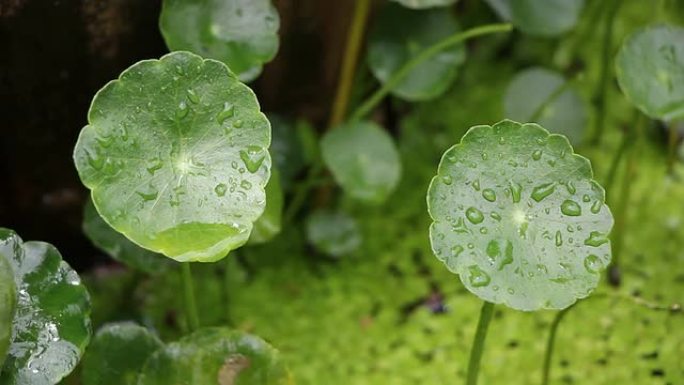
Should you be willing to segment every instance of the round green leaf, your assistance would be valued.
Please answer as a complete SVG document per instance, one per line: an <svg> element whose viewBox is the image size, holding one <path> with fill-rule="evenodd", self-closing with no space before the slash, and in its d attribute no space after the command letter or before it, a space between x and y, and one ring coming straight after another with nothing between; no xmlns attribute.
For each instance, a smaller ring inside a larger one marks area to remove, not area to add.
<svg viewBox="0 0 684 385"><path fill-rule="evenodd" d="M512 19L512 15L511 4L510 0L484 0L490 6L500 19L507 21L509 21Z"/></svg>
<svg viewBox="0 0 684 385"><path fill-rule="evenodd" d="M584 5L584 0L510 0L511 14L512 20L514 25L525 33L537 36L554 36L562 34L572 29L576 24Z"/></svg>
<svg viewBox="0 0 684 385"><path fill-rule="evenodd" d="M97 212L90 198L84 207L82 230L95 246L102 250L114 259L127 265L132 268L152 274L163 272L167 270L169 260L165 258L161 255L145 249L137 245L120 233L111 228L100 216Z"/></svg>
<svg viewBox="0 0 684 385"><path fill-rule="evenodd" d="M368 57L369 67L376 78L383 83L420 52L430 46L459 31L459 27L453 15L446 9L434 9L419 11L410 10L396 5L389 4L382 10L370 35ZM391 92L402 99L413 101L432 99L444 93L456 77L458 68L465 60L465 51L462 45L456 45L439 53L415 67Z"/></svg>
<svg viewBox="0 0 684 385"><path fill-rule="evenodd" d="M279 47L278 32L280 22L278 13L269 0L164 0L159 24L161 32L168 47L171 51L187 50L203 56L224 62L243 81L248 82L255 79L261 73L263 65L274 58Z"/></svg>
<svg viewBox="0 0 684 385"><path fill-rule="evenodd" d="M277 235L281 230L281 225L284 203L284 197L280 182L280 177L276 168L272 168L272 173L268 184L265 189L266 193L266 207L261 217L255 223L249 241L250 244L257 244L267 242Z"/></svg>
<svg viewBox="0 0 684 385"><path fill-rule="evenodd" d="M333 257L340 257L353 252L360 246L362 238L357 224L355 220L344 212L335 212L327 210L317 210L308 217L306 224L306 232L308 241L318 250Z"/></svg>
<svg viewBox="0 0 684 385"><path fill-rule="evenodd" d="M629 36L619 51L616 61L616 71L618 81L623 92L630 101L642 111L649 116L667 121L684 118L684 28L666 25L655 25L646 27Z"/></svg>
<svg viewBox="0 0 684 385"><path fill-rule="evenodd" d="M24 242L13 232L6 229L0 229L0 254L8 259L14 273L14 283L17 289L17 305L13 325L11 345L0 375L0 385L52 385L58 382L75 368L90 338L90 309L89 296L78 275L65 263L57 250L51 245L41 242Z"/></svg>
<svg viewBox="0 0 684 385"><path fill-rule="evenodd" d="M12 322L17 301L16 294L16 287L14 281L14 277L12 269L6 256L0 253L0 368L2 368L11 340L12 326Z"/></svg>
<svg viewBox="0 0 684 385"><path fill-rule="evenodd" d="M237 80L223 63L186 52L175 52L156 60L145 60L132 66L98 92L93 101L88 116L89 124L81 132L73 156L82 182L92 190L93 201L98 212L110 226L144 248L161 253L179 261L216 261L247 241L254 221L261 216L265 206L265 186L269 177L271 161L267 148L270 142L270 124L261 112L255 96L249 88Z"/></svg>
<svg viewBox="0 0 684 385"><path fill-rule="evenodd" d="M552 132L563 134L575 145L580 143L583 137L587 121L587 112L582 98L571 88L567 88L565 79L559 73L539 67L533 67L517 74L508 86L504 99L505 116L517 121L529 122L538 115L538 123Z"/></svg>
<svg viewBox="0 0 684 385"><path fill-rule="evenodd" d="M132 322L120 322L106 325L99 329L88 349L83 361L82 378L83 385L135 385L145 362L154 352L163 347L162 343L159 338L147 329Z"/></svg>
<svg viewBox="0 0 684 385"><path fill-rule="evenodd" d="M436 7L444 7L449 6L455 4L457 0L392 0L401 4L405 7L416 9L420 9Z"/></svg>
<svg viewBox="0 0 684 385"><path fill-rule="evenodd" d="M611 261L609 234L613 221L609 208L604 205L604 189L593 180L591 165L587 159L575 154L564 136L549 133L537 124L522 124L506 120L491 126L477 126L470 129L459 144L446 151L440 163L438 174L431 182L427 197L428 209L433 222L430 228L430 236L433 252L453 272L459 275L466 288L485 301L505 304L518 310L562 309L587 296L598 284L600 273Z"/></svg>
<svg viewBox="0 0 684 385"><path fill-rule="evenodd" d="M182 384L205 385L285 385L291 383L289 372L279 358L279 353L260 338L238 331L221 328L209 328L199 330L175 343L170 344L155 353L147 360L137 385L157 385Z"/></svg>
<svg viewBox="0 0 684 385"><path fill-rule="evenodd" d="M371 122L350 122L342 125L326 133L321 142L323 160L332 173L337 183L353 198L370 203L382 203L398 184L401 174L401 164L398 152L393 140L381 127Z"/></svg>

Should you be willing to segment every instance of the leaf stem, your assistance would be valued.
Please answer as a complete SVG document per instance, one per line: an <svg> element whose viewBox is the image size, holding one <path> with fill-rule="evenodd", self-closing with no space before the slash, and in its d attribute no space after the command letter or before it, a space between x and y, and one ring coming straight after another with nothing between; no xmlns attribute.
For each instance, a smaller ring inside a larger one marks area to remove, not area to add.
<svg viewBox="0 0 684 385"><path fill-rule="evenodd" d="M181 264L182 277L183 283L185 303L189 328L191 332L200 328L200 324L197 307L191 268L189 261Z"/></svg>
<svg viewBox="0 0 684 385"><path fill-rule="evenodd" d="M444 39L425 49L406 63L398 70L374 93L359 107L353 113L350 120L360 120L371 112L394 87L398 84L418 65L444 50L475 37L489 34L507 32L512 31L512 25L507 23L492 24L476 27L469 30L452 35Z"/></svg>
<svg viewBox="0 0 684 385"><path fill-rule="evenodd" d="M542 377L542 385L548 385L550 374L551 365L555 343L558 327L560 323L568 311L574 307L576 303L556 313L553 321L550 327L545 354L543 370Z"/></svg>
<svg viewBox="0 0 684 385"><path fill-rule="evenodd" d="M477 328L471 350L467 374L467 380L466 385L476 385L477 383L481 359L483 351L489 324L491 320L493 313L494 304L490 302L485 301L482 306Z"/></svg>
<svg viewBox="0 0 684 385"><path fill-rule="evenodd" d="M371 0L356 0L352 23L348 30L348 35L342 65L340 70L339 81L328 127L331 128L339 124L344 120L348 107L354 78L360 50L370 9Z"/></svg>
<svg viewBox="0 0 684 385"><path fill-rule="evenodd" d="M562 94L569 89L572 84L573 79L569 79L557 87L553 91L539 107L535 110L533 114L529 120L531 122L538 122L544 112L548 106L552 103Z"/></svg>

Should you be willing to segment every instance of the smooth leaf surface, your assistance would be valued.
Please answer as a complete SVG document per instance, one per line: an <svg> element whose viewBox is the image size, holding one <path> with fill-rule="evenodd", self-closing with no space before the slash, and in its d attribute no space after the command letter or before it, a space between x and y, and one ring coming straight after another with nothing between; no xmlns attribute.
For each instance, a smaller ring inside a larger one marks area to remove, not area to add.
<svg viewBox="0 0 684 385"><path fill-rule="evenodd" d="M92 192L93 201L98 212L109 225L143 247L163 254L179 261L216 261L247 241L254 221L261 216L265 206L265 186L269 178L271 161L268 149L270 142L270 124L261 112L254 93L234 77L223 63L186 52L175 52L156 60L145 60L132 66L98 92L93 101L88 116L89 124L82 130L74 152L74 160L82 181Z"/></svg>
<svg viewBox="0 0 684 385"><path fill-rule="evenodd" d="M340 211L319 210L314 212L307 218L306 227L307 240L311 244L318 250L333 257L340 257L353 252L360 246L362 239L358 226L355 220L347 214Z"/></svg>
<svg viewBox="0 0 684 385"><path fill-rule="evenodd" d="M534 67L522 71L515 76L507 88L504 98L504 104L505 116L517 121L531 122L537 115L539 120L535 121L552 132L565 135L575 145L579 144L582 140L587 121L587 113L585 105L582 99L574 89L567 87L565 79L557 72L538 67Z"/></svg>
<svg viewBox="0 0 684 385"><path fill-rule="evenodd" d="M164 0L159 25L166 44L171 51L188 50L204 57L222 61L245 82L253 80L261 73L263 64L273 59L277 53L279 44L278 31L280 22L278 13L269 0Z"/></svg>
<svg viewBox="0 0 684 385"><path fill-rule="evenodd" d="M536 36L556 36L569 31L576 25L584 5L584 0L510 0L512 22L515 26L525 33Z"/></svg>
<svg viewBox="0 0 684 385"><path fill-rule="evenodd" d="M392 0L401 4L406 7L416 9L421 9L435 7L444 7L449 6L455 4L457 0Z"/></svg>
<svg viewBox="0 0 684 385"><path fill-rule="evenodd" d="M132 242L122 234L111 228L100 216L97 212L90 198L84 208L82 229L84 233L94 245L116 260L125 264L132 268L152 274L159 273L166 271L169 266L169 260L160 254L147 250L139 246Z"/></svg>
<svg viewBox="0 0 684 385"><path fill-rule="evenodd" d="M276 168L273 168L270 180L266 188L266 207L261 217L255 222L249 241L250 244L257 244L267 242L280 233L284 203L284 196L280 181L280 175Z"/></svg>
<svg viewBox="0 0 684 385"><path fill-rule="evenodd" d="M132 322L119 322L105 325L96 333L88 349L83 361L82 378L83 385L135 385L145 362L156 351L162 348L163 344L159 338L147 329Z"/></svg>
<svg viewBox="0 0 684 385"><path fill-rule="evenodd" d="M335 180L352 198L371 203L382 203L395 188L399 181L401 174L401 164L398 152L392 138L380 127L376 124L371 122L349 122L327 132L321 142L321 148L323 160L332 173Z"/></svg>
<svg viewBox="0 0 684 385"><path fill-rule="evenodd" d="M384 83L405 64L423 50L443 39L458 32L459 28L455 18L448 9L433 9L420 11L410 10L397 5L388 4L380 13L371 32L368 51L368 63L372 73L380 82ZM456 45L437 54L418 65L391 91L393 95L409 101L415 101L432 99L444 93L456 77L459 65L465 61L465 51L462 45Z"/></svg>
<svg viewBox="0 0 684 385"><path fill-rule="evenodd" d="M157 385L180 384L207 385L288 385L292 383L288 372L275 349L258 337L238 331L221 328L205 328L185 337L179 341L168 345L155 353L149 358L138 381L138 385Z"/></svg>
<svg viewBox="0 0 684 385"><path fill-rule="evenodd" d="M12 269L6 256L0 253L0 368L2 368L3 363L10 345L12 329L12 322L17 301L16 294L16 287L14 281L14 277Z"/></svg>
<svg viewBox="0 0 684 385"><path fill-rule="evenodd" d="M433 252L453 272L459 275L466 288L485 301L504 304L518 310L562 309L587 296L597 286L601 271L610 263L611 251L608 236L614 221L609 209L604 203L605 195L603 188L594 181L591 166L588 160L574 153L566 138L560 135L551 134L536 124L522 124L506 120L491 126L477 126L470 129L459 144L446 151L440 163L438 174L431 182L427 198L429 212L433 222L429 230Z"/></svg>
<svg viewBox="0 0 684 385"><path fill-rule="evenodd" d="M90 338L90 306L88 294L79 277L62 259L58 251L51 245L41 242L23 242L14 232L0 228L0 254L7 258L14 272L14 280L17 290L17 306L13 323L12 340L8 354L0 375L0 385L52 385L58 382L75 368Z"/></svg>
<svg viewBox="0 0 684 385"><path fill-rule="evenodd" d="M684 28L675 26L663 25L656 25L643 28L629 36L619 51L616 61L616 73L621 89L628 99L643 112L649 116L667 121L684 118Z"/></svg>

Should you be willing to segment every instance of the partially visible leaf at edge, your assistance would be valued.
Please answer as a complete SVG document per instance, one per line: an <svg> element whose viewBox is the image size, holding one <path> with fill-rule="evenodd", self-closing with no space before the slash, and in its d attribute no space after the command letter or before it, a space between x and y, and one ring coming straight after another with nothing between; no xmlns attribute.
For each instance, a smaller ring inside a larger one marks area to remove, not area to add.
<svg viewBox="0 0 684 385"><path fill-rule="evenodd" d="M14 282L14 277L11 265L8 260L9 256L6 256L0 253L0 368L2 368L11 340L12 324L17 301L16 294L16 286Z"/></svg>

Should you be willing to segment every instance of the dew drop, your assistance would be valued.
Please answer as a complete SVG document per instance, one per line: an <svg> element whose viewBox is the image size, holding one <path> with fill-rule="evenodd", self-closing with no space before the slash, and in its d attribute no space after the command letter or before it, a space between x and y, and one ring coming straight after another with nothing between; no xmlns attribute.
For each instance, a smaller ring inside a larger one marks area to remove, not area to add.
<svg viewBox="0 0 684 385"><path fill-rule="evenodd" d="M556 231L555 236L555 245L558 247L562 246L563 243L562 234L560 231Z"/></svg>
<svg viewBox="0 0 684 385"><path fill-rule="evenodd" d="M94 156L90 151L86 150L86 155L88 164L94 169L99 171L103 168L104 164L104 160L102 157Z"/></svg>
<svg viewBox="0 0 684 385"><path fill-rule="evenodd" d="M225 196L225 195L227 191L227 185L223 183L220 183L215 186L214 190L217 196L221 197Z"/></svg>
<svg viewBox="0 0 684 385"><path fill-rule="evenodd" d="M564 215L571 216L580 216L581 214L581 208L578 203L572 200L565 200L561 205L561 211Z"/></svg>
<svg viewBox="0 0 684 385"><path fill-rule="evenodd" d="M151 201L155 200L158 196L158 191L153 190L148 192L146 191L136 191L136 194L140 196L144 201Z"/></svg>
<svg viewBox="0 0 684 385"><path fill-rule="evenodd" d="M222 110L218 113L216 117L217 121L219 124L223 124L226 120L234 116L235 111L234 106L233 104L226 102L225 102Z"/></svg>
<svg viewBox="0 0 684 385"><path fill-rule="evenodd" d="M590 202L591 199L589 195L585 194L584 196L583 194L583 202Z"/></svg>
<svg viewBox="0 0 684 385"><path fill-rule="evenodd" d="M234 128L241 128L243 125L243 121L238 119L238 120L233 121L233 124L232 124Z"/></svg>
<svg viewBox="0 0 684 385"><path fill-rule="evenodd" d="M451 185L453 182L453 178L449 175L443 175L441 179L444 184L447 185Z"/></svg>
<svg viewBox="0 0 684 385"><path fill-rule="evenodd" d="M159 157L156 157L151 160L148 163L146 168L148 172L152 175L163 167L163 163Z"/></svg>
<svg viewBox="0 0 684 385"><path fill-rule="evenodd" d="M247 180L242 180L242 183L241 181L240 185L243 189L248 190L252 188L252 183Z"/></svg>
<svg viewBox="0 0 684 385"><path fill-rule="evenodd" d="M181 119L185 118L188 114L189 113L189 109L186 102L184 100L179 103L179 104L175 114L176 119L180 120Z"/></svg>
<svg viewBox="0 0 684 385"><path fill-rule="evenodd" d="M451 248L451 257L453 258L457 258L464 250L464 248L463 247L459 245L456 245Z"/></svg>
<svg viewBox="0 0 684 385"><path fill-rule="evenodd" d="M467 234L471 233L470 231L467 227L463 218L459 217L457 221L453 226L452 224L452 231L459 234Z"/></svg>
<svg viewBox="0 0 684 385"><path fill-rule="evenodd" d="M198 104L200 102L200 98L198 94L193 90L192 89L188 89L186 93L187 93L187 97L190 102L194 104Z"/></svg>
<svg viewBox="0 0 684 385"><path fill-rule="evenodd" d="M568 181L566 185L566 187L567 191L571 194L575 194L576 192L576 188L573 182L572 181Z"/></svg>
<svg viewBox="0 0 684 385"><path fill-rule="evenodd" d="M480 184L479 180L474 180L476 181L473 181L472 185L473 187L476 191L480 191Z"/></svg>
<svg viewBox="0 0 684 385"><path fill-rule="evenodd" d="M250 173L254 173L258 171L262 164L265 158L265 154L262 148L257 146L250 146L245 150L240 151L240 156L245 166Z"/></svg>
<svg viewBox="0 0 684 385"><path fill-rule="evenodd" d="M490 202L492 202L496 201L496 193L491 189L484 189L482 192L482 194L483 198Z"/></svg>
<svg viewBox="0 0 684 385"><path fill-rule="evenodd" d="M494 211L490 213L490 217L493 219L497 221L500 221L501 219L501 215Z"/></svg>
<svg viewBox="0 0 684 385"><path fill-rule="evenodd" d="M606 234L596 231L592 231L590 234L589 238L587 238L584 242L584 244L590 246L594 247L598 247L609 242L609 240Z"/></svg>
<svg viewBox="0 0 684 385"><path fill-rule="evenodd" d="M594 202L591 207L590 210L593 214L598 214L600 211L602 207L602 202L598 200Z"/></svg>
<svg viewBox="0 0 684 385"><path fill-rule="evenodd" d="M552 194L555 190L555 183L551 182L537 186L534 188L531 194L532 199L536 201L536 202L540 202L547 197Z"/></svg>
<svg viewBox="0 0 684 385"><path fill-rule="evenodd" d="M513 203L517 203L520 202L521 197L522 187L519 183L514 182L510 181L510 187Z"/></svg>
<svg viewBox="0 0 684 385"><path fill-rule="evenodd" d="M542 151L540 150L534 150L532 154L532 159L536 161L541 159L542 153Z"/></svg>
<svg viewBox="0 0 684 385"><path fill-rule="evenodd" d="M584 259L584 266L586 270L590 273L598 273L602 267L602 264L598 256L591 254Z"/></svg>
<svg viewBox="0 0 684 385"><path fill-rule="evenodd" d="M471 223L476 224L483 222L484 218L484 216L482 212L476 208L474 207L469 207L466 211L465 216L466 214L466 217Z"/></svg>
<svg viewBox="0 0 684 385"><path fill-rule="evenodd" d="M468 267L469 275L468 279L470 283L473 287L484 287L489 285L491 281L490 276L477 265L472 265Z"/></svg>

